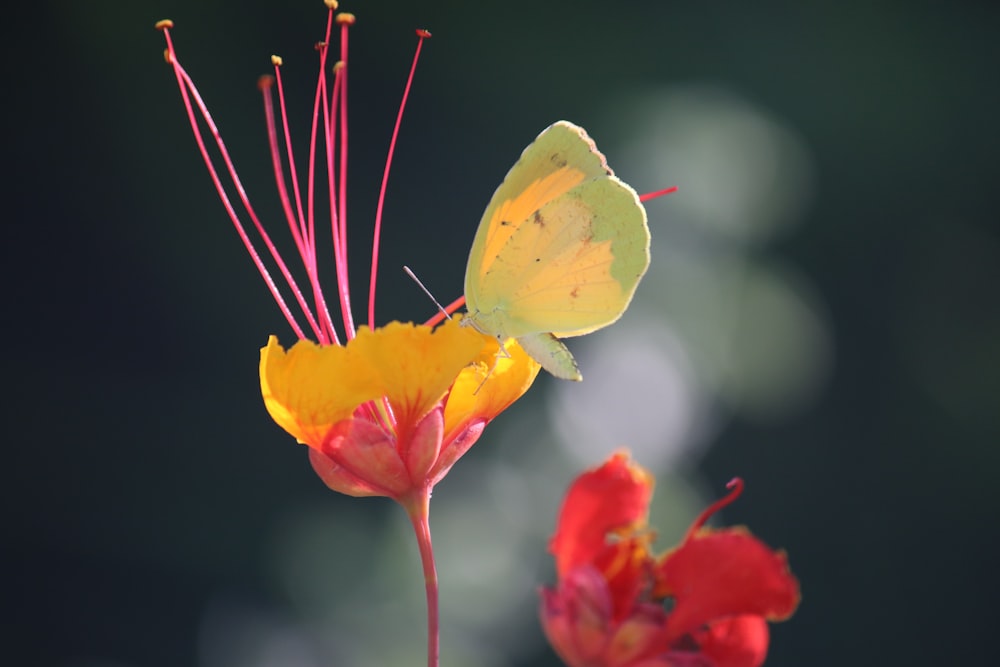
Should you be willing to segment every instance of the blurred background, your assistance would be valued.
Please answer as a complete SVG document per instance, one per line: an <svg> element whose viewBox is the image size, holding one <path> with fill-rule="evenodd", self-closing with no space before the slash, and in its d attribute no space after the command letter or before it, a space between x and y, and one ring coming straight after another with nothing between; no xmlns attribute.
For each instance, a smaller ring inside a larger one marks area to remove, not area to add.
<svg viewBox="0 0 1000 667"><path fill-rule="evenodd" d="M397 267L409 264L442 302L460 296L468 249L483 207L522 149L548 124L563 117L586 127L619 175L641 193L677 184L679 193L648 203L654 259L632 307L616 326L570 343L587 380L579 386L542 377L522 400L503 414L435 492L431 521L442 580L443 666L555 667L537 622L537 586L554 581L546 546L564 489L574 476L623 445L659 477L652 520L666 549L733 475L745 477L748 491L717 519L748 526L768 544L786 549L804 592L798 614L774 628L769 666L986 664L996 622L1000 336L998 9L987 2L780 3L549 2L518 6L447 1L343 3L360 18L352 34L350 212L357 294L362 294L379 177L418 26L432 30L400 137L386 208L377 319L426 319L433 309ZM258 350L270 333L294 339L228 222L195 148L154 21L171 17L179 54L215 115L254 203L277 237L282 231L255 78L281 53L295 138L303 158L325 10L319 0L278 3L256 0L24 3L8 22L4 270L7 299L4 588L4 664L64 667L300 667L422 664L425 614L418 555L403 512L387 500L345 498L327 490L310 469L305 450L272 423L259 400Z"/></svg>

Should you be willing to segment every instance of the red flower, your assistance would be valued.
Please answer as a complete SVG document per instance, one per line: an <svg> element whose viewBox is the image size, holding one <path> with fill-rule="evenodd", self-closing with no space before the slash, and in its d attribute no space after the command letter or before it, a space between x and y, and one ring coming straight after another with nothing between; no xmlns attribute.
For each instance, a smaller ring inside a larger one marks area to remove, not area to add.
<svg viewBox="0 0 1000 667"><path fill-rule="evenodd" d="M743 528L707 529L702 526L712 514L731 502L742 492L742 480L733 480L731 493L701 514L679 546L657 557L649 549L655 535L647 529L647 515L654 484L652 476L620 451L599 467L578 476L567 493L550 546L556 561L558 586L542 591L541 622L553 648L570 667L759 667L765 660L769 640L767 622L790 618L800 600L798 582L789 571L784 553L772 550Z"/></svg>

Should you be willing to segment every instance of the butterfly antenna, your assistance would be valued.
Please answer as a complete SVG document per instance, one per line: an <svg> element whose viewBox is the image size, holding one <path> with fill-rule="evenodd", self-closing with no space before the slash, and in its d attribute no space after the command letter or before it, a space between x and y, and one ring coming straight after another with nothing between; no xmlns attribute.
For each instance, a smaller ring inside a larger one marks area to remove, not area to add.
<svg viewBox="0 0 1000 667"><path fill-rule="evenodd" d="M414 273L410 268L404 265L403 268L404 272L415 282L434 304L446 319L452 319L450 315Z"/></svg>

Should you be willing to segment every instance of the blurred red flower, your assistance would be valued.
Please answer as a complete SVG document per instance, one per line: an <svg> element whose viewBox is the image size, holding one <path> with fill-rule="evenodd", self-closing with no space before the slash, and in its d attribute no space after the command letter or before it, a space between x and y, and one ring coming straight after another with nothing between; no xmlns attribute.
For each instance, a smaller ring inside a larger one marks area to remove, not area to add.
<svg viewBox="0 0 1000 667"><path fill-rule="evenodd" d="M647 514L655 483L652 475L620 451L599 467L581 474L569 487L549 549L556 558L557 587L543 589L541 615L544 631L555 650L570 667L759 667L765 660L769 639L767 621L787 620L795 610L800 599L798 582L790 572L784 552L772 550L743 528L708 529L703 526L712 514L731 502L742 492L743 484L739 478L730 483L731 493L705 510L696 520L680 545L658 556L649 550L655 535L647 528Z"/></svg>

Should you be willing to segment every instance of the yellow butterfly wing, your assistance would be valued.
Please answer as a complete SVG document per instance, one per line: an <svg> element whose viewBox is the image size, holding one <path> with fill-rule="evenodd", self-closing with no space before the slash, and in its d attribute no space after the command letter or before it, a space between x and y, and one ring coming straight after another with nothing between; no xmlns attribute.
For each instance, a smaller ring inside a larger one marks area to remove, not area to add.
<svg viewBox="0 0 1000 667"><path fill-rule="evenodd" d="M611 324L622 315L649 263L649 234L644 210L635 191L615 176L585 130L563 120L547 128L524 152L495 193L481 221L470 253L465 282L467 320L473 327L502 339L516 337L528 353L559 378L580 379L570 352L554 338L582 335Z"/></svg>

